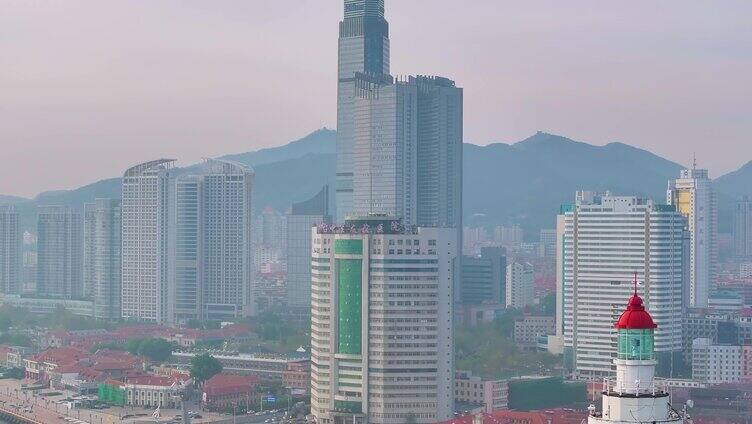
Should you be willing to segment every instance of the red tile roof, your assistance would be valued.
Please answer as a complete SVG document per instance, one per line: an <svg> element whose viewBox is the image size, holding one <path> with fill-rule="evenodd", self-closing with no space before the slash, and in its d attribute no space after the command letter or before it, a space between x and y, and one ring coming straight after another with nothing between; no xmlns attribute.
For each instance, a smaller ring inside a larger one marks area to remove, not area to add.
<svg viewBox="0 0 752 424"><path fill-rule="evenodd" d="M58 366L77 363L81 360L90 358L92 356L87 352L74 347L61 347L46 350L37 354L32 357L32 360L39 362L47 362Z"/></svg>
<svg viewBox="0 0 752 424"><path fill-rule="evenodd" d="M259 380L257 376L244 376L224 374L217 374L205 382L204 387L204 393L209 396L224 395L234 393L247 393L254 389Z"/></svg>

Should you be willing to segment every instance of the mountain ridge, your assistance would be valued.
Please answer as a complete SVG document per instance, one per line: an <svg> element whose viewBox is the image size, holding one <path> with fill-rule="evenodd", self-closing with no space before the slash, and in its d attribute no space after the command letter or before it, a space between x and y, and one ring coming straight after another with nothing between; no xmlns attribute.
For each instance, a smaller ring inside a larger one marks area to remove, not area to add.
<svg viewBox="0 0 752 424"><path fill-rule="evenodd" d="M560 204L572 202L575 190L610 190L616 194L630 194L648 196L660 202L664 202L667 180L676 177L683 166L646 150L622 142L594 145L562 136L540 131L515 143L493 143L483 146L464 142L463 207L466 225L494 225L508 223L522 224L531 239L538 229L554 227L554 217ZM257 212L268 205L283 212L294 202L304 200L313 195L325 184L334 184L336 161L336 132L325 127L284 145L241 153L224 155L219 158L240 162L254 168L256 173L255 208ZM61 204L78 208L97 197L120 197L120 177L97 181L75 189L43 192L31 199L12 198L8 202L0 195L0 203L14 203L23 216L22 225L27 229L34 227L36 206L47 204ZM752 160L739 169L716 179L719 196L720 217L728 218L733 198L743 194L752 195ZM176 169L177 175L194 169L198 164Z"/></svg>

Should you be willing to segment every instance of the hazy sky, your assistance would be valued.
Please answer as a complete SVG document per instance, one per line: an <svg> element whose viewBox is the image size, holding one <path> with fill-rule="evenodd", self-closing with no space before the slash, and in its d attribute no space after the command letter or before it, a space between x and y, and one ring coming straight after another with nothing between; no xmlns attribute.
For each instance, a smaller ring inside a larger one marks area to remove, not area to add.
<svg viewBox="0 0 752 424"><path fill-rule="evenodd" d="M72 188L98 179L120 175L129 165L160 157L174 157L187 164L205 157L280 145L323 126L335 127L337 22L342 18L341 0L171 0L87 1L0 0L0 193L31 196L42 190ZM465 140L478 144L519 141L540 129L599 145L617 140L641 147L682 163L690 163L693 151L714 177L734 169L752 158L752 1L645 0L617 1L385 0L391 28L392 74L444 74L465 88Z"/></svg>

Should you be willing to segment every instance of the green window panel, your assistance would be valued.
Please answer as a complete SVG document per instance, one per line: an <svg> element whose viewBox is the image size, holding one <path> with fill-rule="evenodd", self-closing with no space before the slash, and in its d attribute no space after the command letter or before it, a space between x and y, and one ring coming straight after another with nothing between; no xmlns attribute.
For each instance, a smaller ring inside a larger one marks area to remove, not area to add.
<svg viewBox="0 0 752 424"><path fill-rule="evenodd" d="M343 412L356 413L362 413L362 403L355 401L341 401L335 400L335 410Z"/></svg>
<svg viewBox="0 0 752 424"><path fill-rule="evenodd" d="M336 259L338 294L338 353L351 354L361 354L362 334L361 335L362 315L362 259Z"/></svg>
<svg viewBox="0 0 752 424"><path fill-rule="evenodd" d="M618 333L618 359L633 360L651 360L655 358L654 351L654 332L650 329L621 329Z"/></svg>
<svg viewBox="0 0 752 424"><path fill-rule="evenodd" d="M362 254L363 241L359 239L336 239L334 245L335 254Z"/></svg>

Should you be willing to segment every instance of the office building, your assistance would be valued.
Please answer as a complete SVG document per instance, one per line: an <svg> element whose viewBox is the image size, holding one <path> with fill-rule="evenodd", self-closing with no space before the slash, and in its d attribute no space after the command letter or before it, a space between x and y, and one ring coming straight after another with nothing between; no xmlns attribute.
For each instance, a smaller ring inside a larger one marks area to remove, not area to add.
<svg viewBox="0 0 752 424"><path fill-rule="evenodd" d="M305 201L293 204L290 212L287 216L287 236L286 247L287 277L286 291L287 307L306 310L306 314L310 313L311 295L311 249L312 243L311 232L312 226L331 222L331 217L329 211L329 186L327 185L313 197Z"/></svg>
<svg viewBox="0 0 752 424"><path fill-rule="evenodd" d="M693 168L682 170L678 179L669 181L667 193L667 203L675 206L677 211L686 217L690 240L689 246L688 307L703 307L707 306L717 262L717 218L716 201L712 183L708 176L707 170Z"/></svg>
<svg viewBox="0 0 752 424"><path fill-rule="evenodd" d="M615 371L612 361L617 341L612 322L621 314L623 300L633 291L634 272L641 283L639 289L659 326L655 336L655 350L658 354L660 372L671 371L674 353L681 351L684 266L684 236L685 218L671 206L654 204L652 200L636 197L613 196L608 193L577 192L575 205L563 205L557 222L557 280L557 334L563 335L565 365L572 368L577 376L593 378L609 376Z"/></svg>
<svg viewBox="0 0 752 424"><path fill-rule="evenodd" d="M355 215L382 214L401 217L405 224L432 227L461 228L462 111L462 89L456 87L453 81L440 77L410 76L405 79L374 82L365 77L358 79L353 106L353 148L352 152L353 172L353 210Z"/></svg>
<svg viewBox="0 0 752 424"><path fill-rule="evenodd" d="M323 226L313 229L312 270L311 367L311 397L312 413L319 424L347 423L400 424L413 419L418 423L433 423L451 418L453 412L454 390L452 328L453 277L460 246L456 242L456 229L409 227L386 217L373 216L347 221L344 227Z"/></svg>
<svg viewBox="0 0 752 424"><path fill-rule="evenodd" d="M521 227L517 225L512 225L510 226L498 226L494 228L494 241L507 245L512 245L522 243L524 240L524 233Z"/></svg>
<svg viewBox="0 0 752 424"><path fill-rule="evenodd" d="M752 198L746 196L737 200L734 208L732 232L733 232L733 251L735 256L739 258L752 258Z"/></svg>
<svg viewBox="0 0 752 424"><path fill-rule="evenodd" d="M541 316L525 315L514 322L514 340L517 345L524 348L535 348L538 342L538 338L541 336L553 335L555 331L555 320L553 316Z"/></svg>
<svg viewBox="0 0 752 424"><path fill-rule="evenodd" d="M459 370L455 372L455 401L475 405L482 405L482 412L489 413L496 411L504 410L508 408L508 398L509 390L507 380L485 380L478 376L473 375L471 371L461 371Z"/></svg>
<svg viewBox="0 0 752 424"><path fill-rule="evenodd" d="M19 216L14 207L7 205L0 205L0 292L7 294L19 294L22 290L22 277L21 273L22 257L22 239L19 230Z"/></svg>
<svg viewBox="0 0 752 424"><path fill-rule="evenodd" d="M81 299L83 294L82 231L81 213L64 206L40 206L38 210L38 222L37 231L38 239L37 294L41 296L65 299Z"/></svg>
<svg viewBox="0 0 752 424"><path fill-rule="evenodd" d="M506 272L506 306L514 308L522 309L533 304L534 298L534 271L533 266L529 263L515 261L507 265Z"/></svg>
<svg viewBox="0 0 752 424"><path fill-rule="evenodd" d="M167 303L168 289L168 225L171 176L174 159L159 159L134 166L125 172L122 181L122 201L121 206L122 228L122 317L146 322L165 323L168 317Z"/></svg>
<svg viewBox="0 0 752 424"><path fill-rule="evenodd" d="M84 204L84 268L85 296L93 301L93 313L94 317L107 320L118 320L121 316L121 215L120 200L101 198L92 203Z"/></svg>
<svg viewBox="0 0 752 424"><path fill-rule="evenodd" d="M204 161L200 173L183 175L175 179L174 199L170 225L170 261L168 306L170 322L183 323L190 319L207 320L230 320L253 315L255 311L252 293L253 267L253 254L251 250L252 230L252 197L254 173L250 168L233 162L211 159Z"/></svg>
<svg viewBox="0 0 752 424"><path fill-rule="evenodd" d="M506 252L504 248L498 247L482 247L480 256L463 256L461 267L461 304L466 305L497 304L505 304L506 294Z"/></svg>
<svg viewBox="0 0 752 424"><path fill-rule="evenodd" d="M354 171L353 152L354 142L353 109L356 87L356 76L364 74L379 79L389 75L389 26L384 16L384 0L344 0L344 19L339 24L338 61L337 118L336 209L336 219L340 222L353 213L353 175Z"/></svg>

